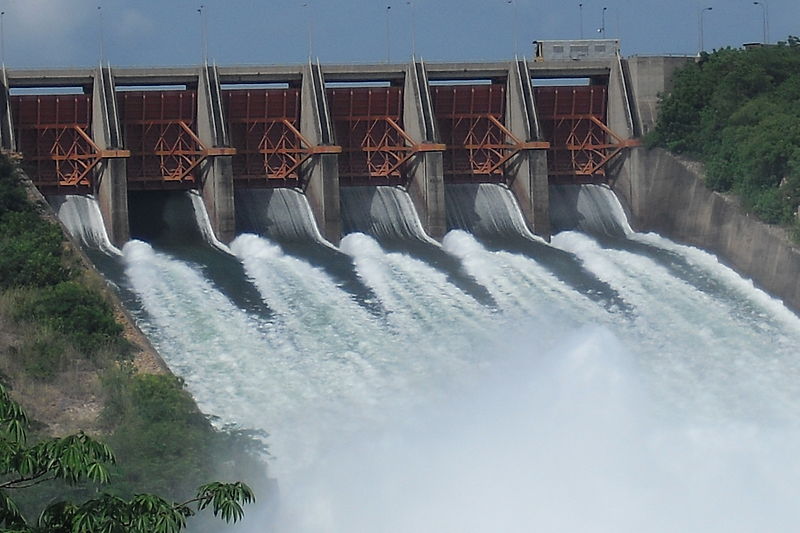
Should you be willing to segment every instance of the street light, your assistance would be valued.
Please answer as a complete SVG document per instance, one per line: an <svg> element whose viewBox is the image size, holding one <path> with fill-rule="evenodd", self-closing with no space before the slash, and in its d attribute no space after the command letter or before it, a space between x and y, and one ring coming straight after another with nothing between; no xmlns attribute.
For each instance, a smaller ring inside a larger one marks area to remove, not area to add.
<svg viewBox="0 0 800 533"><path fill-rule="evenodd" d="M416 23L414 7L414 1L410 0L405 3L410 7L411 13L411 40L412 58L416 58Z"/></svg>
<svg viewBox="0 0 800 533"><path fill-rule="evenodd" d="M197 11L200 17L200 39L202 59L204 65L208 65L208 56L207 17L206 10L204 5L200 5Z"/></svg>
<svg viewBox="0 0 800 533"><path fill-rule="evenodd" d="M762 7L762 41L765 45L769 43L768 15L768 4L764 1L754 1L753 4Z"/></svg>
<svg viewBox="0 0 800 533"><path fill-rule="evenodd" d="M309 1L303 3L303 8L306 8L308 12L306 16L307 24L307 36L308 58L310 62L313 55L313 44L314 10Z"/></svg>
<svg viewBox="0 0 800 533"><path fill-rule="evenodd" d="M606 32L605 23L605 14L608 8L603 6L601 14L601 27L597 30L601 35L602 38L605 39L605 30Z"/></svg>
<svg viewBox="0 0 800 533"><path fill-rule="evenodd" d="M583 3L579 3L578 5L579 9L579 17L580 35L580 39L583 40L584 38L583 16Z"/></svg>
<svg viewBox="0 0 800 533"><path fill-rule="evenodd" d="M390 27L390 14L391 6L387 4L386 9L386 47L387 51L386 62L390 63L391 52Z"/></svg>
<svg viewBox="0 0 800 533"><path fill-rule="evenodd" d="M5 71L5 40L4 21L5 11L0 11L0 62L2 62L2 67Z"/></svg>
<svg viewBox="0 0 800 533"><path fill-rule="evenodd" d="M703 15L708 11L712 11L712 7L707 7L700 10L698 14L699 28L699 46L698 55L704 51L704 22Z"/></svg>
<svg viewBox="0 0 800 533"><path fill-rule="evenodd" d="M518 55L518 42L517 19L518 19L517 12L517 2L514 0L507 0L506 3L512 6L513 10L512 31L513 34L514 48L515 57Z"/></svg>
<svg viewBox="0 0 800 533"><path fill-rule="evenodd" d="M104 21L102 8L101 4L97 6L97 11L99 19L99 32L98 36L99 40L99 54L100 64L104 63L105 50L104 35Z"/></svg>

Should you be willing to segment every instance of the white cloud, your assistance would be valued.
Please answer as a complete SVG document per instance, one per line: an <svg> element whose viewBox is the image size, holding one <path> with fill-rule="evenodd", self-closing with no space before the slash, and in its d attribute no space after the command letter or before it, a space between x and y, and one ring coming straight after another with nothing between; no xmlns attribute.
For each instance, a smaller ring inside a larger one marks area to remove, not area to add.
<svg viewBox="0 0 800 533"><path fill-rule="evenodd" d="M145 16L141 11L129 8L126 8L122 13L119 19L118 30L121 35L126 36L139 36L143 34L152 33L155 29L155 25L153 21Z"/></svg>
<svg viewBox="0 0 800 533"><path fill-rule="evenodd" d="M93 17L97 17L96 4L89 0L0 0L0 6L5 12L5 40L7 45L9 62L12 66L43 65L68 65L76 61L79 51L87 46L87 42L97 41L87 24Z"/></svg>

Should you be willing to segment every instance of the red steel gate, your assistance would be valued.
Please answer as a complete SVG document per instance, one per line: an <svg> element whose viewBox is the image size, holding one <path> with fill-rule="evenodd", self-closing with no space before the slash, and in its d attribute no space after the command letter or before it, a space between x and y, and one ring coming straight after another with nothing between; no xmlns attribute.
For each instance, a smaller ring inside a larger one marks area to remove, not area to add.
<svg viewBox="0 0 800 533"><path fill-rule="evenodd" d="M623 139L607 127L607 87L603 85L591 85L589 86L553 87L535 87L535 100L544 136L550 143L551 147L548 152L548 171L551 183L579 183L606 182L606 165L626 147L639 143Z"/></svg>
<svg viewBox="0 0 800 533"><path fill-rule="evenodd" d="M328 88L327 94L337 142L343 150L339 158L339 178L343 185L371 184L376 185L399 185L408 182L404 165L421 147L403 131L403 90L399 87L357 87L353 88Z"/></svg>
<svg viewBox="0 0 800 533"><path fill-rule="evenodd" d="M434 111L440 130L440 137L446 145L446 151L444 155L444 174L447 181L473 181L488 182L505 180L505 165L523 146L504 125L506 100L504 84L436 86L431 87Z"/></svg>
<svg viewBox="0 0 800 533"><path fill-rule="evenodd" d="M204 146L196 133L196 105L197 93L193 90L161 91L119 91L121 121L126 146L131 150L131 157L128 161L127 174L129 189L171 188L192 188L198 186L198 166L206 157L215 153Z"/></svg>
<svg viewBox="0 0 800 533"><path fill-rule="evenodd" d="M93 170L108 152L102 153L90 136L92 115L91 96L81 95L14 95L10 97L11 109L16 132L17 148L23 155L23 167L36 185L43 193L68 192L89 192L92 186Z"/></svg>
<svg viewBox="0 0 800 533"><path fill-rule="evenodd" d="M314 152L313 148L300 132L300 90L295 88L284 89L226 90L223 94L232 145L237 150L233 160L233 173L236 184L251 187L296 187L300 185L300 167Z"/></svg>

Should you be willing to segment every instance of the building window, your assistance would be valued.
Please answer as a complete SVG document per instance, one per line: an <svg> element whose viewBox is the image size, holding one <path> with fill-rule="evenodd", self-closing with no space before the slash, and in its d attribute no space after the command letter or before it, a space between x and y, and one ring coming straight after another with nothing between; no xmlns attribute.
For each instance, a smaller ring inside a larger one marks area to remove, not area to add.
<svg viewBox="0 0 800 533"><path fill-rule="evenodd" d="M576 45L570 47L570 55L573 57L578 57L587 56L589 53L589 47L584 45Z"/></svg>

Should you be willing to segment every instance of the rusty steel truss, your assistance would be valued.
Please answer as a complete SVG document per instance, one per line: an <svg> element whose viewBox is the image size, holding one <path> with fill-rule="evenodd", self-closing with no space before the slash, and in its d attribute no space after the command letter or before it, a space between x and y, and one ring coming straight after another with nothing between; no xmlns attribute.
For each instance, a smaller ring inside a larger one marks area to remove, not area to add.
<svg viewBox="0 0 800 533"><path fill-rule="evenodd" d="M103 159L129 156L129 152L125 150L106 150L99 148L90 135L92 106L90 95L77 94L73 95L13 95L10 100L19 150L23 156L23 164L32 180L45 193L64 191L81 192L92 190L94 171Z"/></svg>
<svg viewBox="0 0 800 533"><path fill-rule="evenodd" d="M536 104L545 137L552 143L548 155L548 171L552 182L571 183L580 183L607 182L606 171L610 162L626 148L639 145L639 140L625 139L610 129L606 123L607 109L607 87L602 85L567 87L536 87L535 92Z"/></svg>
<svg viewBox="0 0 800 533"><path fill-rule="evenodd" d="M331 117L336 131L337 141L341 146L342 154L339 159L339 181L344 184L394 184L403 185L408 183L408 164L417 153L435 151L444 151L444 145L418 142L405 132L403 125L403 88L390 86L386 87L363 87L333 88L326 90L331 110Z"/></svg>
<svg viewBox="0 0 800 533"><path fill-rule="evenodd" d="M339 147L314 145L300 133L300 94L297 88L281 89L229 90L223 92L232 144L237 152L232 161L235 182L249 186L284 187L301 185L301 169L304 163L314 155L322 153L339 153Z"/></svg>
<svg viewBox="0 0 800 533"><path fill-rule="evenodd" d="M179 91L126 91L119 94L121 121L127 146L131 148L131 155L127 167L127 177L130 188L195 188L199 181L198 170L201 163L211 156L234 155L236 150L229 148L207 147L196 134L196 90Z"/></svg>
<svg viewBox="0 0 800 533"><path fill-rule="evenodd" d="M444 174L452 181L506 181L506 165L521 151L531 149L546 149L549 143L521 141L504 125L506 100L505 95L505 86L501 84L432 86L434 110L446 148Z"/></svg>

